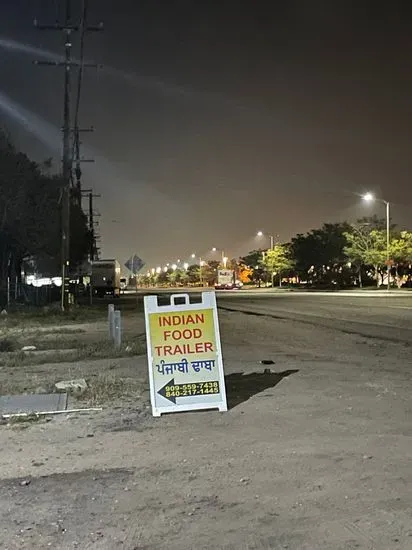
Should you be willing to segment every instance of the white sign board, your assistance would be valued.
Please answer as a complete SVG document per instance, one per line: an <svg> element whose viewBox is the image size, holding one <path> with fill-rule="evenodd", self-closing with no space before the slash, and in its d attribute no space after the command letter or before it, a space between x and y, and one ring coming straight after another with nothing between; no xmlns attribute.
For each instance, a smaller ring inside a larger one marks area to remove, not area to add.
<svg viewBox="0 0 412 550"><path fill-rule="evenodd" d="M159 307L157 296L144 297L150 389L153 416L159 416L164 413L205 409L217 409L227 411L225 384L215 292L203 292L201 303L191 304L187 294L172 295L170 305ZM179 297L184 303L175 303Z"/></svg>

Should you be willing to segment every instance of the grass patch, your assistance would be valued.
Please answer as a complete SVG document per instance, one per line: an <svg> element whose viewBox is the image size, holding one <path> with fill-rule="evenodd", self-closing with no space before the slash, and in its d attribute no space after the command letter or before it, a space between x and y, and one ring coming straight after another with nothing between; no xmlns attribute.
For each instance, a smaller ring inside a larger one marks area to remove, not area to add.
<svg viewBox="0 0 412 550"><path fill-rule="evenodd" d="M72 362L87 360L92 360L129 357L146 354L146 346L144 336L136 336L135 338L129 339L124 342L120 349L116 349L113 344L109 340L81 343L77 340L54 341L36 343L37 351L45 353L26 352L20 351L7 353L3 356L0 355L0 366L13 369L21 367L25 365L38 365L51 363ZM57 349L52 349L54 344ZM47 349L51 351L46 353Z"/></svg>
<svg viewBox="0 0 412 550"><path fill-rule="evenodd" d="M15 368L20 366L24 363L27 358L27 356L24 352L20 351L19 351L15 353L11 353L4 357L0 357L0 365L5 367L8 368Z"/></svg>
<svg viewBox="0 0 412 550"><path fill-rule="evenodd" d="M76 307L64 312L59 311L55 307L35 308L27 308L17 311L10 311L7 316L1 319L0 326L9 327L20 327L38 325L44 326L45 325L71 324L103 320L107 319L107 309L96 307Z"/></svg>
<svg viewBox="0 0 412 550"><path fill-rule="evenodd" d="M143 338L137 338L126 340L119 349L115 348L112 342L108 340L90 343L83 345L78 348L78 353L79 359L92 359L115 358L137 355L143 355L146 351L146 346Z"/></svg>
<svg viewBox="0 0 412 550"><path fill-rule="evenodd" d="M17 344L16 340L9 338L5 337L7 338L1 338L0 341L0 352L12 352L16 350L17 348Z"/></svg>
<svg viewBox="0 0 412 550"><path fill-rule="evenodd" d="M122 378L109 374L105 375L98 375L94 378L88 381L88 389L80 396L78 396L79 399L87 401L89 406L95 406L105 404L127 397L131 398L132 397L137 399L141 397L141 393L145 390L142 383L130 378Z"/></svg>

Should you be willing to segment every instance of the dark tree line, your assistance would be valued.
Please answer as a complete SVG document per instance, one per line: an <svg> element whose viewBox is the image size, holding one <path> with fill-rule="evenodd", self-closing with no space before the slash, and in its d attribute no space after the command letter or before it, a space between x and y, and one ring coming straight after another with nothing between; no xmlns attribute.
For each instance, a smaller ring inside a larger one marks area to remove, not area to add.
<svg viewBox="0 0 412 550"><path fill-rule="evenodd" d="M21 282L22 272L28 269L38 272L45 276L49 275L56 276L60 275L61 251L61 199L62 181L59 175L49 175L44 167L32 161L23 153L18 151L7 136L0 132L0 281L3 292L9 277ZM87 225L87 220L80 206L76 201L72 201L71 209L70 240L70 260L72 269L76 269L86 257L91 237Z"/></svg>

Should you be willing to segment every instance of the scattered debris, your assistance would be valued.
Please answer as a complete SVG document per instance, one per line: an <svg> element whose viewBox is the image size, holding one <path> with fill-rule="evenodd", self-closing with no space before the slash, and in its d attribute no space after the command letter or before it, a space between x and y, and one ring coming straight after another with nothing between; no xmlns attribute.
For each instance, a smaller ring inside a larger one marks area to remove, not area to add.
<svg viewBox="0 0 412 550"><path fill-rule="evenodd" d="M28 346L24 346L21 350L22 352L26 352L35 351L37 349L36 346L30 345L26 345Z"/></svg>
<svg viewBox="0 0 412 550"><path fill-rule="evenodd" d="M266 360L261 360L260 363L264 365L270 365L274 364L274 361L269 359L264 359Z"/></svg>
<svg viewBox="0 0 412 550"><path fill-rule="evenodd" d="M74 380L60 381L55 384L56 389L60 391L66 391L74 394L81 395L89 388L85 379L72 379Z"/></svg>
<svg viewBox="0 0 412 550"><path fill-rule="evenodd" d="M104 409L101 407L91 407L89 408L73 409L50 411L44 411L32 413L20 413L2 414L1 419L24 418L28 418L44 416L53 415L64 414L68 414L88 412L99 412Z"/></svg>
<svg viewBox="0 0 412 550"><path fill-rule="evenodd" d="M31 484L31 480L29 479L25 479L20 482L20 486L29 486Z"/></svg>

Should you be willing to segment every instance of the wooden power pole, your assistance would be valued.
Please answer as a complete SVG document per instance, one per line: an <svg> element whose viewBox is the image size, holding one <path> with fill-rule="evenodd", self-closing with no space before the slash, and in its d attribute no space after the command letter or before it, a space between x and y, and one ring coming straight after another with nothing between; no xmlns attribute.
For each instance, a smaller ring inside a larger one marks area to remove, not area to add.
<svg viewBox="0 0 412 550"><path fill-rule="evenodd" d="M78 67L80 71L85 67L98 67L94 64L84 63L83 58L77 61L72 59L72 37L74 33L80 31L83 39L83 34L87 31L98 31L103 29L102 24L95 26L87 26L85 19L87 12L87 0L82 0L83 4L82 17L80 24L73 24L71 10L72 4L71 0L65 0L65 15L63 24L57 22L52 25L41 25L35 19L34 24L39 30L56 30L64 33L64 60L55 62L49 61L35 61L39 65L60 66L64 67L64 92L63 115L63 128L62 175L63 185L61 197L61 272L62 276L61 297L61 307L63 311L67 309L69 302L70 249L70 214L73 159L73 149L72 134L78 140L79 129L71 127L71 79L73 67Z"/></svg>

